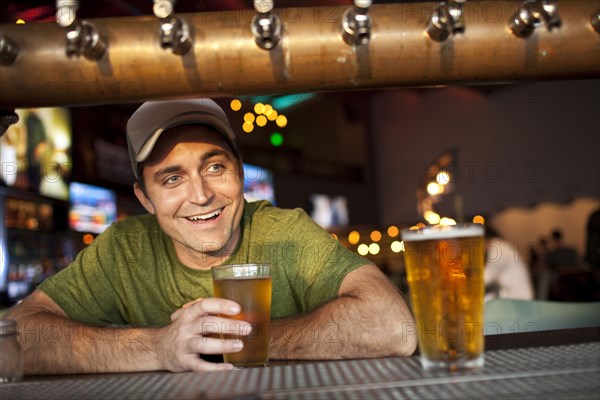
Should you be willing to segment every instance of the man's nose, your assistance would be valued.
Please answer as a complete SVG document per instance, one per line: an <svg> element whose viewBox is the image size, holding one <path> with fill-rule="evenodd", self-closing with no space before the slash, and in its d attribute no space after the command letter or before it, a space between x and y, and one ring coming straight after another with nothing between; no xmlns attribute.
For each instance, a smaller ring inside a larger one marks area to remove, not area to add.
<svg viewBox="0 0 600 400"><path fill-rule="evenodd" d="M212 198L214 196L214 192L211 186L209 181L201 176L197 176L192 179L189 188L189 201L194 203L201 204L205 204L209 202Z"/></svg>

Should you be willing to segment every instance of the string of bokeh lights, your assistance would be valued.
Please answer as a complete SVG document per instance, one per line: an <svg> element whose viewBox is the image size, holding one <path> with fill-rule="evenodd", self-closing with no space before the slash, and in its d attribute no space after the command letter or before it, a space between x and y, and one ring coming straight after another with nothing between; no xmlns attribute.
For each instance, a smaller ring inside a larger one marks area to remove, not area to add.
<svg viewBox="0 0 600 400"><path fill-rule="evenodd" d="M242 130L246 133L251 133L255 131L255 126L264 127L271 123L275 123L278 128L285 128L288 123L287 117L279 112L269 104L257 103L253 106L253 112L246 112L243 117ZM270 136L270 143L275 147L279 147L283 145L284 141L284 136L278 131L273 131ZM230 108L235 112L240 112L242 109L242 102L238 99L233 99L230 103Z"/></svg>

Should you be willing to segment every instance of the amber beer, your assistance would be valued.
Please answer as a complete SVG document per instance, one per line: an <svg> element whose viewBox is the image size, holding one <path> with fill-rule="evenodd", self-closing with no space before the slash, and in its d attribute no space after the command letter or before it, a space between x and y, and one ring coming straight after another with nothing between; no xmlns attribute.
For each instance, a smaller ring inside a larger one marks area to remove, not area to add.
<svg viewBox="0 0 600 400"><path fill-rule="evenodd" d="M241 312L235 316L222 316L228 318L250 322L252 329L250 335L238 337L244 344L243 350L239 352L223 354L224 361L239 367L248 367L268 364L270 334L269 329L271 306L272 283L269 265L245 264L241 265L229 265L212 268L213 282L215 297L230 299L241 305ZM222 338L229 338L233 336L224 334Z"/></svg>
<svg viewBox="0 0 600 400"><path fill-rule="evenodd" d="M405 261L413 311L417 325L417 332L422 365L426 369L440 368L453 370L463 368L481 367L484 363L483 318L484 281L483 277L484 259L484 251L483 226L474 224L432 227L415 230L403 230L402 235L405 248Z"/></svg>

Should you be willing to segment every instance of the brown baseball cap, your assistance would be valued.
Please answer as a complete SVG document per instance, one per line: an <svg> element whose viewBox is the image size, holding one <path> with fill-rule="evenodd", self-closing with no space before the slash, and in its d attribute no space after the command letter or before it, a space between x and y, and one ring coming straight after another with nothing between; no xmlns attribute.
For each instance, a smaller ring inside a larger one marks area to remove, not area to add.
<svg viewBox="0 0 600 400"><path fill-rule="evenodd" d="M127 124L127 141L129 154L134 174L137 180L141 180L140 166L150 155L157 140L164 131L181 125L198 124L211 126L224 135L233 152L239 157L239 153L235 144L235 134L223 109L213 100L206 98L194 99L164 100L144 102L130 117Z"/></svg>

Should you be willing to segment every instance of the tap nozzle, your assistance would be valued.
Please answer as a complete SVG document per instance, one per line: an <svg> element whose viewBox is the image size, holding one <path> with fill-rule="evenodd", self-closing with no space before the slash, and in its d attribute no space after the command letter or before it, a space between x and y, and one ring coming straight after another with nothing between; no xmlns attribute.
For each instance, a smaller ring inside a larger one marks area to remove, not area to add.
<svg viewBox="0 0 600 400"><path fill-rule="evenodd" d="M590 21L592 26L596 32L600 34L600 9L591 15Z"/></svg>
<svg viewBox="0 0 600 400"><path fill-rule="evenodd" d="M369 43L371 35L371 18L368 13L370 7L373 2L370 0L354 0L354 7L347 10L342 19L342 35L345 42L350 45L363 45Z"/></svg>
<svg viewBox="0 0 600 400"><path fill-rule="evenodd" d="M93 24L84 20L77 19L76 14L78 7L78 1L69 0L65 1L58 0L56 18L58 24L66 29L66 53L68 57L79 57L82 55L91 60L98 60L103 56L107 48L107 42L101 37Z"/></svg>
<svg viewBox="0 0 600 400"><path fill-rule="evenodd" d="M255 38L256 43L261 49L269 50L277 46L282 36L282 24L278 15L273 12L274 4L274 0L254 0L254 7L257 13L253 18L251 24L251 29Z"/></svg>
<svg viewBox="0 0 600 400"><path fill-rule="evenodd" d="M101 38L94 25L86 21L75 20L77 21L67 29L67 36L66 54L70 57L78 57L82 55L88 59L93 60L98 60L103 56L107 48L106 42Z"/></svg>
<svg viewBox="0 0 600 400"><path fill-rule="evenodd" d="M514 35L518 37L525 38L529 36L539 27L545 24L548 30L551 31L555 28L560 28L562 24L559 14L556 0L527 0L517 12L511 18L509 25Z"/></svg>
<svg viewBox="0 0 600 400"><path fill-rule="evenodd" d="M175 54L182 55L188 52L191 48L193 43L187 23L182 19L175 17L165 19L161 20L160 31L160 44L163 49L170 50Z"/></svg>
<svg viewBox="0 0 600 400"><path fill-rule="evenodd" d="M454 0L446 2L442 2L437 5L433 11L432 15L428 22L426 30L427 35L433 40L440 42L444 41L451 35L462 33L464 33L466 29L464 19L464 15L462 10L462 6L465 0Z"/></svg>
<svg viewBox="0 0 600 400"><path fill-rule="evenodd" d="M192 48L193 42L189 27L186 21L173 15L175 0L154 0L153 9L154 14L160 19L159 41L162 49L169 50L175 54L181 55L185 54Z"/></svg>
<svg viewBox="0 0 600 400"><path fill-rule="evenodd" d="M0 32L0 65L9 65L13 64L18 54L18 46L11 40L4 36L2 32Z"/></svg>

